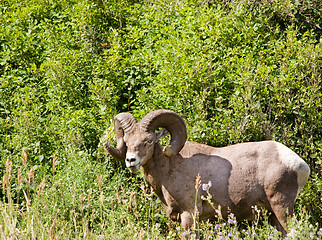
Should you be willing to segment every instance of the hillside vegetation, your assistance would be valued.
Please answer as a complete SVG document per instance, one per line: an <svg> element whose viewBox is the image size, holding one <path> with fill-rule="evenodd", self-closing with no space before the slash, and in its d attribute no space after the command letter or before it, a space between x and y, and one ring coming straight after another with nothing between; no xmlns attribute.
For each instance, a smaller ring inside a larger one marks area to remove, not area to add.
<svg viewBox="0 0 322 240"><path fill-rule="evenodd" d="M0 177L2 188L0 192L0 234L3 239L179 239L188 234L166 217L161 203L146 184L141 174L131 175L124 165L105 154L101 141L116 145L112 119L118 112L129 111L139 120L150 111L162 108L175 111L185 119L188 129L188 140L219 147L247 141L276 140L291 148L309 164L312 172L308 183L300 194L296 203L296 216L291 222L289 239L318 239L322 233L321 173L322 169L322 37L322 8L320 0L263 0L222 0L216 1L160 0L1 0L0 5ZM214 224L202 223L190 233L190 238L211 239L278 239L280 234L268 226L266 213L259 215L254 224L243 223L235 225L220 219Z"/></svg>

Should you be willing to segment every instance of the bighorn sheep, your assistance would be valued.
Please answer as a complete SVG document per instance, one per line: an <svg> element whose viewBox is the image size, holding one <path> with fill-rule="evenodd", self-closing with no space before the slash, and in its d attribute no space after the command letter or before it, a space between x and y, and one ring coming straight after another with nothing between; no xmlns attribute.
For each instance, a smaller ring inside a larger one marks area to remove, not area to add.
<svg viewBox="0 0 322 240"><path fill-rule="evenodd" d="M175 221L180 221L183 228L188 229L192 227L196 193L195 186L196 175L200 174L202 183L212 181L212 187L208 190L212 196L212 202L215 207L221 206L222 216L227 217L229 211L235 214L238 221L245 219L252 219L253 215L252 206L256 205L265 208L271 213L270 218L272 224L285 235L286 231L287 217L293 213L294 203L299 192L303 187L308 179L310 171L309 166L294 152L282 144L274 141L252 142L217 148L193 142L186 142L187 136L185 122L177 113L167 110L157 110L147 114L139 123L131 113L121 113L115 116L114 124L117 141L117 149L104 143L106 149L115 159L124 160L131 172L136 172L141 165L146 180L161 200L169 217ZM216 214L214 208L200 196L205 192L199 191L197 205L200 220L214 219ZM171 136L170 144L163 149L158 140L169 132ZM160 127L161 131L155 132Z"/></svg>

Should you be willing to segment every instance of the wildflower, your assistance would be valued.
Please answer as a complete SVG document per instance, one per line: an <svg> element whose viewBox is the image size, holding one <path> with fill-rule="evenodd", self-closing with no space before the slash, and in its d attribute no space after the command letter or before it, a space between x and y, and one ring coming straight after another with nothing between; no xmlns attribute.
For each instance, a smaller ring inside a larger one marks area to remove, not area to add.
<svg viewBox="0 0 322 240"><path fill-rule="evenodd" d="M295 229L293 229L290 231L291 232L286 235L289 237L295 237L297 232Z"/></svg>
<svg viewBox="0 0 322 240"><path fill-rule="evenodd" d="M314 233L312 232L308 233L310 234L310 238L313 239L314 235Z"/></svg>
<svg viewBox="0 0 322 240"><path fill-rule="evenodd" d="M183 232L182 234L184 237L188 235L188 233L187 232Z"/></svg>
<svg viewBox="0 0 322 240"><path fill-rule="evenodd" d="M212 183L213 182L209 181L208 184L202 184L202 190L205 191L209 190L210 187L212 187Z"/></svg>
<svg viewBox="0 0 322 240"><path fill-rule="evenodd" d="M220 228L220 225L218 224L216 224L214 228L216 229L216 230Z"/></svg>
<svg viewBox="0 0 322 240"><path fill-rule="evenodd" d="M176 230L179 231L180 231L180 227L177 227Z"/></svg>
<svg viewBox="0 0 322 240"><path fill-rule="evenodd" d="M321 227L317 233L317 235L322 236L322 229Z"/></svg>
<svg viewBox="0 0 322 240"><path fill-rule="evenodd" d="M237 223L237 221L229 218L228 221L228 223L236 225Z"/></svg>
<svg viewBox="0 0 322 240"><path fill-rule="evenodd" d="M236 226L237 222L235 219L235 216L232 212L229 216L228 223L233 224L235 224Z"/></svg>

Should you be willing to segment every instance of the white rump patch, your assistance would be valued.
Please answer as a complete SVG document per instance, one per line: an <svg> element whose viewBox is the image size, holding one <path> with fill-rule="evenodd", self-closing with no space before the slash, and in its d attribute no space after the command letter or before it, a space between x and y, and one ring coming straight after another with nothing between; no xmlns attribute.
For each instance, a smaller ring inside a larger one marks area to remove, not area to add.
<svg viewBox="0 0 322 240"><path fill-rule="evenodd" d="M280 143L276 142L276 145L279 156L282 163L289 168L297 173L298 190L297 194L299 193L307 181L309 177L310 171L308 164L293 151L284 145Z"/></svg>

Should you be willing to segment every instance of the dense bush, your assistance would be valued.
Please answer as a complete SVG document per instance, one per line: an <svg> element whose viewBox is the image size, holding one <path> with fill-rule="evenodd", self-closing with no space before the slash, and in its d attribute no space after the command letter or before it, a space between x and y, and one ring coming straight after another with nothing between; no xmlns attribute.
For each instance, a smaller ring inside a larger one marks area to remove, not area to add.
<svg viewBox="0 0 322 240"><path fill-rule="evenodd" d="M300 1L142 1L128 0L116 1L86 0L78 1L68 0L50 1L26 0L22 1L4 0L0 4L0 172L3 189L1 193L2 203L1 208L14 219L7 232L17 228L29 232L25 236L32 237L30 220L35 213L38 234L56 236L74 237L88 234L107 236L130 227L130 221L138 222L135 229L143 234L137 237L173 235L174 228L164 215L159 202L155 204L141 176L132 176L125 170L123 165L104 155L98 143L105 130L105 138L112 144L114 140L112 118L120 111L130 111L138 118L155 109L162 108L174 110L184 117L187 123L190 140L217 146L223 146L240 142L272 139L282 142L300 155L311 167L312 172L310 180L300 195L296 206L300 213L305 206L307 212L313 216L308 220L313 223L321 221L321 184L322 114L321 67L322 57L321 34L321 8L318 0ZM16 204L15 210L5 208L12 200ZM29 218L22 218L24 213L21 207L28 208ZM55 233L51 231L55 220L60 230ZM8 223L4 213L1 218L1 227ZM49 210L44 215L36 213L40 208ZM113 222L110 228L106 221Z"/></svg>

